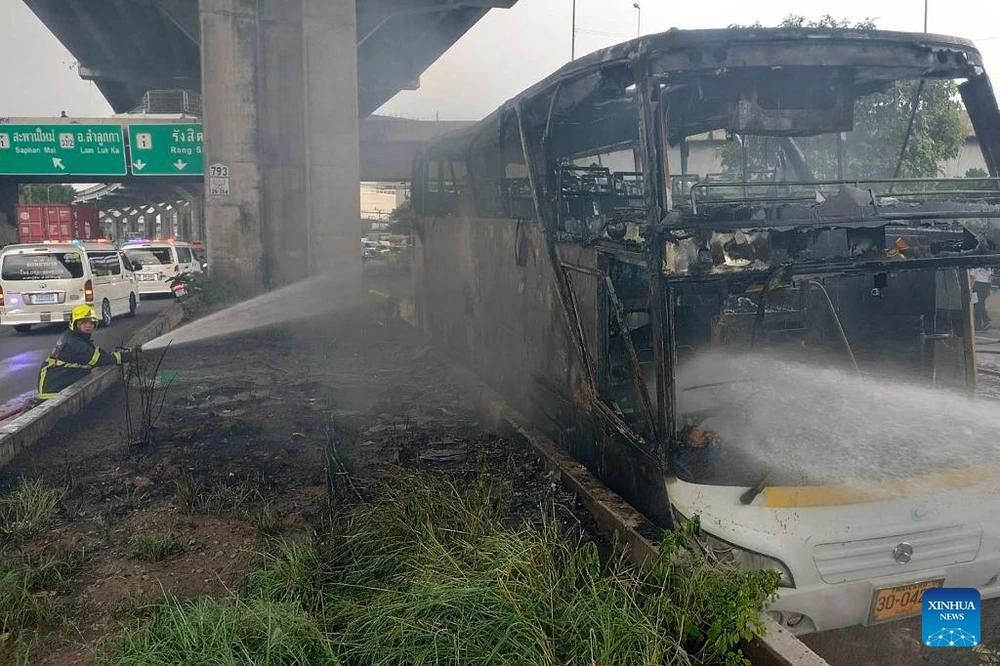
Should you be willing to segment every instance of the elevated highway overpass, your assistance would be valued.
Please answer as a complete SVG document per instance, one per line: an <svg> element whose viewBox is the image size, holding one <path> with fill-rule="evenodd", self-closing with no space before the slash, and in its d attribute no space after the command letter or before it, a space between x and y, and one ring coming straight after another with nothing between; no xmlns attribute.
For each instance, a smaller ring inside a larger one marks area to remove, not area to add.
<svg viewBox="0 0 1000 666"><path fill-rule="evenodd" d="M360 285L358 182L363 178L359 118L365 118L399 91L417 87L422 72L492 8L510 8L517 0L22 0L78 60L80 76L94 82L117 113L139 108L147 91L175 89L201 91L205 165L219 165L226 183L204 176L206 222L210 259L217 270L252 291L289 283L332 264L347 268L342 274L359 276L347 289ZM367 168L398 176L408 150L399 143L381 141L382 153L365 161ZM0 203L11 196L9 185L0 187Z"/></svg>
<svg viewBox="0 0 1000 666"><path fill-rule="evenodd" d="M166 0L22 0L78 60L80 77L94 82L116 113L126 113L137 106L147 90L186 89L199 91L203 88L201 54L203 21L213 13L228 12L239 18L244 29L250 29L255 22L269 22L293 32L298 24L323 23L324 14L342 23L352 19L356 27L357 98L360 118L371 114L400 90L418 88L420 75L492 8L511 8L518 0L356 0L335 15L320 9L318 5L345 5L341 0L314 2L308 0ZM261 47L264 52L284 46L275 34Z"/></svg>

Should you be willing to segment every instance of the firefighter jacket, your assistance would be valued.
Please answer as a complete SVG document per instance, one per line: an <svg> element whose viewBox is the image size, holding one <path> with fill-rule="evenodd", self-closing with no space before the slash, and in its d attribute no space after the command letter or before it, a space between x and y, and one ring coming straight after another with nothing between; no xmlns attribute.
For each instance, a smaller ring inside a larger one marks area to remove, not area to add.
<svg viewBox="0 0 1000 666"><path fill-rule="evenodd" d="M38 390L39 398L44 400L52 398L61 391L88 375L96 366L123 365L123 352L108 353L95 346L90 335L71 329L60 337L50 355L44 362L40 371Z"/></svg>

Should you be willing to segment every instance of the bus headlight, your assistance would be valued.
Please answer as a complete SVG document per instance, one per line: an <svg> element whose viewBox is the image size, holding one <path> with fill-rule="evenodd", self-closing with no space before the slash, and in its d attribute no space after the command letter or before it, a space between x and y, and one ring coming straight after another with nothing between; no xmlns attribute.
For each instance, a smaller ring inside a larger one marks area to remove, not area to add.
<svg viewBox="0 0 1000 666"><path fill-rule="evenodd" d="M779 587L794 588L794 581L791 573L787 566L778 559L770 557L748 550L740 548L700 530L695 538L707 556L722 565L749 570L773 569L779 573Z"/></svg>

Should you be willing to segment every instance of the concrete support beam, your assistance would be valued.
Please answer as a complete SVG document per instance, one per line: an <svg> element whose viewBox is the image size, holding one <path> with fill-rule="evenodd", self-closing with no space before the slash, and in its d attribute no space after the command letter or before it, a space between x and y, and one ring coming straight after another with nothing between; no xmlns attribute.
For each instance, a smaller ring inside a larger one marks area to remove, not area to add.
<svg viewBox="0 0 1000 666"><path fill-rule="evenodd" d="M123 236L123 218L120 212L115 209L103 208L99 210L99 218L103 234L106 228L110 228L111 238L116 241L120 240Z"/></svg>
<svg viewBox="0 0 1000 666"><path fill-rule="evenodd" d="M200 45L200 29L196 4L182 0L157 0L155 4L156 8L172 23L196 46Z"/></svg>
<svg viewBox="0 0 1000 666"><path fill-rule="evenodd" d="M309 272L313 274L334 269L340 274L343 287L347 291L361 290L361 229L357 222L360 218L360 180L358 86L356 35L356 3L352 0L304 0L305 81L308 168Z"/></svg>
<svg viewBox="0 0 1000 666"><path fill-rule="evenodd" d="M124 215L126 222L127 229L130 234L139 234L139 220L141 213L137 208L130 208L125 211Z"/></svg>
<svg viewBox="0 0 1000 666"><path fill-rule="evenodd" d="M191 199L192 225L193 239L203 241L207 238L205 226L204 205L205 200L203 196L196 196Z"/></svg>
<svg viewBox="0 0 1000 666"><path fill-rule="evenodd" d="M124 225L125 219L123 215L120 211L114 210L110 216L112 220L113 232L113 237L116 242L120 242L124 237Z"/></svg>
<svg viewBox="0 0 1000 666"><path fill-rule="evenodd" d="M189 202L178 202L177 206L178 222L177 226L178 228L177 237L182 240L191 241L191 207Z"/></svg>
<svg viewBox="0 0 1000 666"><path fill-rule="evenodd" d="M211 173L206 174L205 217L209 257L214 270L252 291L281 286L336 267L344 277L344 289L360 288L359 171L356 28L354 0L200 0L206 164L222 163L229 169L229 195L211 194Z"/></svg>
<svg viewBox="0 0 1000 666"><path fill-rule="evenodd" d="M257 3L234 0L199 0L204 140L206 172L206 199L205 210L208 239L209 262L215 273L230 279L249 292L260 291L264 286L263 241L261 221L261 178L259 160L258 119L258 26ZM211 194L211 177L209 165L224 164L229 170L229 195Z"/></svg>
<svg viewBox="0 0 1000 666"><path fill-rule="evenodd" d="M174 224L175 210L168 204L156 204L150 206L155 226L154 236L160 238L168 238L174 234Z"/></svg>
<svg viewBox="0 0 1000 666"><path fill-rule="evenodd" d="M163 237L177 237L180 233L180 205L175 202L171 202L164 207L168 210L165 217L166 227Z"/></svg>

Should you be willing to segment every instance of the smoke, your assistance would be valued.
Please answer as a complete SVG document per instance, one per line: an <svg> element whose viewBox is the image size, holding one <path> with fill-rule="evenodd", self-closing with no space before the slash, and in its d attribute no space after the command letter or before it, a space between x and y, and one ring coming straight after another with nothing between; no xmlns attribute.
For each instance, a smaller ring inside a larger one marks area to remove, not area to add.
<svg viewBox="0 0 1000 666"><path fill-rule="evenodd" d="M770 355L726 355L714 353L698 356L678 370L678 413L683 419L685 414L720 436L720 451L708 475L725 477L727 483L752 485L768 474L771 483L815 484L911 477L943 470L996 464L1000 457L1000 410L994 402L957 393L886 380L803 363L791 363Z"/></svg>
<svg viewBox="0 0 1000 666"><path fill-rule="evenodd" d="M143 345L143 350L150 351L170 345L174 346L186 344L226 335L245 332L273 325L301 320L355 306L361 302L360 290L350 287L356 285L356 268L349 271L330 272L263 294L182 326Z"/></svg>

